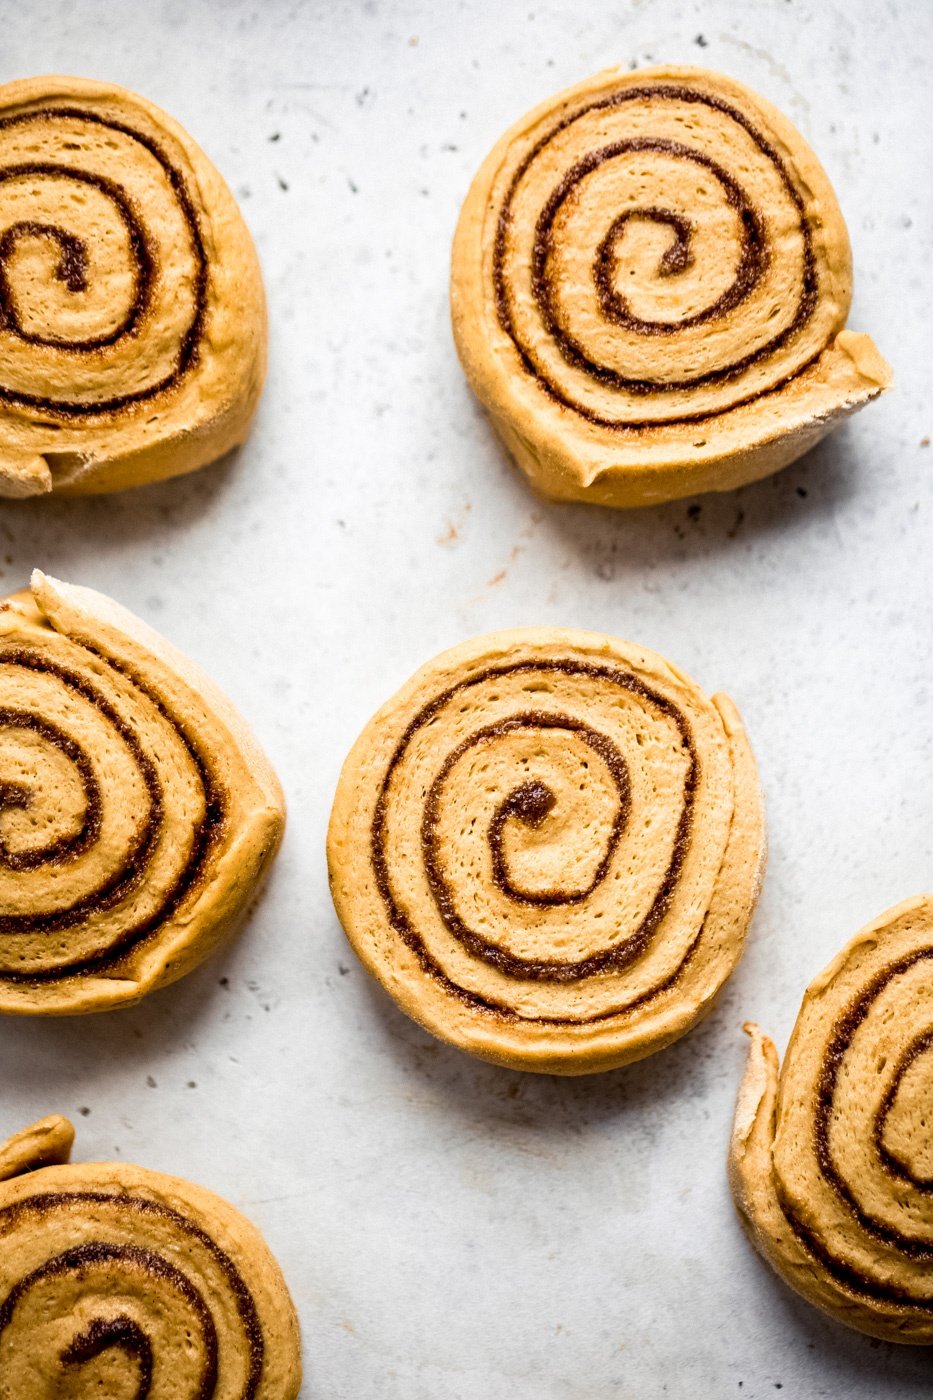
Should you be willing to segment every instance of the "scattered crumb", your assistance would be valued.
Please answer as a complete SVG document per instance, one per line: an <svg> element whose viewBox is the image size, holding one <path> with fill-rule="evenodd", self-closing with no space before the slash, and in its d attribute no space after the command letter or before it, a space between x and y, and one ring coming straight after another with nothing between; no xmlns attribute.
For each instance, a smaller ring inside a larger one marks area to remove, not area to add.
<svg viewBox="0 0 933 1400"><path fill-rule="evenodd" d="M737 535L745 517L745 513L743 509L739 508L736 513L736 516L733 525L727 533L729 538L735 538Z"/></svg>
<svg viewBox="0 0 933 1400"><path fill-rule="evenodd" d="M436 541L439 545L448 546L456 544L460 537L460 533L465 524L466 518L472 508L472 502L466 502L458 520L449 520L445 531L436 537Z"/></svg>
<svg viewBox="0 0 933 1400"><path fill-rule="evenodd" d="M81 1116L86 1117L90 1115L91 1111L90 1107L81 1106L78 1111Z"/></svg>
<svg viewBox="0 0 933 1400"><path fill-rule="evenodd" d="M146 1080L147 1086L153 1089L157 1087L157 1082L152 1075L148 1075Z"/></svg>

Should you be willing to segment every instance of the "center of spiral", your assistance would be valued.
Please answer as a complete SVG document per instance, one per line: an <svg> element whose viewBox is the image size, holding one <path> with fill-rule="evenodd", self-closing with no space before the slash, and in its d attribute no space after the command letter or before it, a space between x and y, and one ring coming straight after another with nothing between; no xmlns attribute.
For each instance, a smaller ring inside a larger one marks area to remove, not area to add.
<svg viewBox="0 0 933 1400"><path fill-rule="evenodd" d="M668 209L649 207L626 210L613 221L599 246L594 266L594 278L603 314L610 320L627 320L629 315L625 302L618 292L616 286L618 270L618 245L627 226L634 220L641 220L669 227L673 233L673 239L660 258L657 268L657 276L661 278L671 277L685 271L693 265L694 259L691 247L692 224L690 220Z"/></svg>
<svg viewBox="0 0 933 1400"><path fill-rule="evenodd" d="M77 1336L62 1354L61 1361L64 1366L83 1366L115 1347L138 1360L139 1376L135 1400L148 1400L152 1385L154 1360L151 1342L139 1325L125 1314L107 1319L95 1319L81 1334Z"/></svg>
<svg viewBox="0 0 933 1400"><path fill-rule="evenodd" d="M538 827L556 804L556 798L547 785L537 780L533 780L516 788L501 805L494 820L501 832L501 825L510 817L515 817L531 827Z"/></svg>
<svg viewBox="0 0 933 1400"><path fill-rule="evenodd" d="M77 857L89 848L99 835L103 798L89 755L69 734L49 721L31 713L0 706L0 729L9 735L5 757L14 770L28 775L43 773L38 788L17 779L0 779L0 819L7 813L29 813L23 828L12 833L0 827L0 867L19 872ZM58 831L42 822L43 808L47 817L55 816L62 821ZM67 779L73 776L70 794L63 791ZM17 744L20 735L29 740L29 745ZM25 838L25 844L18 845L11 837ZM53 754L61 761L53 763Z"/></svg>

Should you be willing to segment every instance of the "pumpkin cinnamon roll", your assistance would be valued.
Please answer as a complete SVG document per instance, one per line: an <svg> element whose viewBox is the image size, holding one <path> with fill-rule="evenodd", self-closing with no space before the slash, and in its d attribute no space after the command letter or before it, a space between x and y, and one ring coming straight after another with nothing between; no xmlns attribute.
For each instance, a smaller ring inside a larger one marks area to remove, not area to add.
<svg viewBox="0 0 933 1400"><path fill-rule="evenodd" d="M228 186L187 133L156 105L115 85L68 77L42 77L0 86L0 496L105 492L187 472L214 460L245 439L265 375L267 334L264 292L254 246Z"/></svg>
<svg viewBox="0 0 933 1400"><path fill-rule="evenodd" d="M194 968L237 925L279 845L284 821L284 799L274 773L234 708L202 672L138 619L102 595L50 579L37 571L29 591L0 602L0 1011L33 1014L97 1011L132 1001Z"/></svg>
<svg viewBox="0 0 933 1400"><path fill-rule="evenodd" d="M280 1270L257 1230L227 1202L190 1182L122 1163L67 1165L74 1130L66 1119L48 1118L0 1147L0 1395L40 1400L124 1395L139 1400L295 1400L301 1381L300 1341L294 1308ZM57 1164L49 1165L49 1143L55 1147Z"/></svg>
<svg viewBox="0 0 933 1400"><path fill-rule="evenodd" d="M873 1336L904 1343L933 1344L933 1134L930 1098L933 1080L933 896L904 901L861 931L808 987L782 1067L772 1042L754 1024L745 1026L753 1042L737 1108L730 1155L730 1176L741 1220L754 1245L792 1288L836 1319Z"/></svg>
<svg viewBox="0 0 933 1400"><path fill-rule="evenodd" d="M424 667L367 725L343 767L331 818L328 845L331 884L338 915L361 961L408 1014L439 1037L487 1059L523 1069L571 1075L606 1069L646 1056L682 1035L705 1013L738 960L758 893L764 856L764 819L754 760L737 711L725 695L709 699L684 675L652 652L595 633L524 628L482 637L443 654Z"/></svg>
<svg viewBox="0 0 933 1400"><path fill-rule="evenodd" d="M539 105L503 136L482 166L466 198L454 240L451 297L455 342L470 382L518 465L544 495L621 506L645 505L703 491L730 489L780 469L811 447L844 415L862 406L890 384L890 371L867 336L845 330L851 294L851 254L845 225L828 178L798 131L772 105L730 78L697 68L664 67L637 71L607 70Z"/></svg>

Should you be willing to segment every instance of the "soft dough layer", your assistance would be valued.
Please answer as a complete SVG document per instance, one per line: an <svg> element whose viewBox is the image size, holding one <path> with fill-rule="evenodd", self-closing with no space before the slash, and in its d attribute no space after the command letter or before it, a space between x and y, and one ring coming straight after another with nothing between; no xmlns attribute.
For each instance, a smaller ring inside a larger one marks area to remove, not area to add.
<svg viewBox="0 0 933 1400"><path fill-rule="evenodd" d="M346 761L335 798L328 839L331 885L339 917L361 960L408 1013L441 1038L493 1061L544 1072L575 1074L610 1068L645 1056L680 1036L705 1012L738 960L760 885L764 854L763 809L753 757L736 710L725 695L709 699L686 677L646 650L593 633L524 628L476 639L429 662L369 723Z"/></svg>
<svg viewBox="0 0 933 1400"><path fill-rule="evenodd" d="M238 922L277 849L284 824L284 800L276 777L234 708L200 670L136 618L104 596L51 579L36 571L31 591L0 602L0 1011L37 1014L94 1011L132 1001L197 966Z"/></svg>
<svg viewBox="0 0 933 1400"><path fill-rule="evenodd" d="M622 506L644 505L701 491L728 489L775 471L808 450L837 421L887 388L891 373L867 337L844 330L851 297L851 257L845 225L827 176L799 133L775 108L739 83L702 69L665 67L638 71L607 70L541 104L502 137L477 174L463 208L454 242L451 297L454 335L467 375L516 461L545 495Z"/></svg>
<svg viewBox="0 0 933 1400"><path fill-rule="evenodd" d="M753 1043L738 1103L730 1155L730 1177L741 1220L753 1243L790 1286L837 1319L872 1336L913 1344L933 1344L933 1119L930 1108L933 1079L933 1003L930 992L933 963L933 896L906 900L861 931L807 989L781 1070L774 1044L754 1025L746 1026Z"/></svg>
<svg viewBox="0 0 933 1400"><path fill-rule="evenodd" d="M116 86L71 77L45 77L10 83L0 93L0 496L110 491L186 472L211 462L244 440L265 376L267 336L265 299L255 248L227 185L186 132L151 102Z"/></svg>
<svg viewBox="0 0 933 1400"><path fill-rule="evenodd" d="M126 1164L66 1165L74 1133L67 1120L49 1117L0 1147L0 1400L83 1400L101 1396L135 1396L139 1400L295 1400L301 1381L300 1345L295 1311L279 1268L256 1229L224 1200L189 1182ZM57 1139L61 1165L48 1166L40 1150L30 1158L31 1145Z"/></svg>

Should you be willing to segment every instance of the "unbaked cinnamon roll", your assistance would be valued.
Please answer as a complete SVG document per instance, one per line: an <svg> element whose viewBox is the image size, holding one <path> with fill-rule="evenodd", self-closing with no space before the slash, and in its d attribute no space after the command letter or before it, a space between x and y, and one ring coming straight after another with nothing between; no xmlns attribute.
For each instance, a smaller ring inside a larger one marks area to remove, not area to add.
<svg viewBox="0 0 933 1400"><path fill-rule="evenodd" d="M95 1011L130 1002L192 969L238 924L278 848L284 823L284 801L276 776L233 706L202 672L138 619L101 594L55 581L36 571L30 591L0 602L0 1011L35 1014Z"/></svg>
<svg viewBox="0 0 933 1400"><path fill-rule="evenodd" d="M452 311L455 339L467 376L515 460L544 495L621 506L643 505L703 491L729 489L773 472L801 455L845 415L876 397L890 382L890 371L868 337L845 329L851 294L851 257L846 227L827 176L800 134L772 105L732 79L697 68L666 67L637 71L607 70L539 105L503 136L482 166L464 204L453 248Z"/></svg>
<svg viewBox="0 0 933 1400"><path fill-rule="evenodd" d="M265 375L267 333L264 291L253 243L227 185L193 140L173 119L145 99L114 85L71 77L44 77L10 83L0 89L0 496L110 491L193 470L219 457L245 438Z"/></svg>
<svg viewBox="0 0 933 1400"><path fill-rule="evenodd" d="M295 1400L301 1380L300 1345L296 1315L280 1270L257 1230L227 1202L191 1182L122 1163L67 1164L74 1133L67 1120L53 1117L40 1122L0 1147L0 1394L22 1400L124 1396L140 1400Z"/></svg>
<svg viewBox="0 0 933 1400"><path fill-rule="evenodd" d="M862 930L808 987L782 1067L773 1044L754 1024L746 1027L753 1042L737 1108L730 1155L730 1174L739 1215L754 1245L791 1287L835 1318L870 1335L904 1343L933 1344L933 960L933 897L923 896L898 905Z"/></svg>
<svg viewBox="0 0 933 1400"><path fill-rule="evenodd" d="M339 918L363 964L410 1015L441 1038L492 1061L541 1072L577 1074L614 1067L650 1054L685 1033L706 1011L738 960L758 893L764 855L763 809L754 760L738 713L725 695L708 698L681 672L651 652L598 634L541 628L494 634L465 644L432 660L371 720L346 761L337 791L327 840L331 883Z"/></svg>

